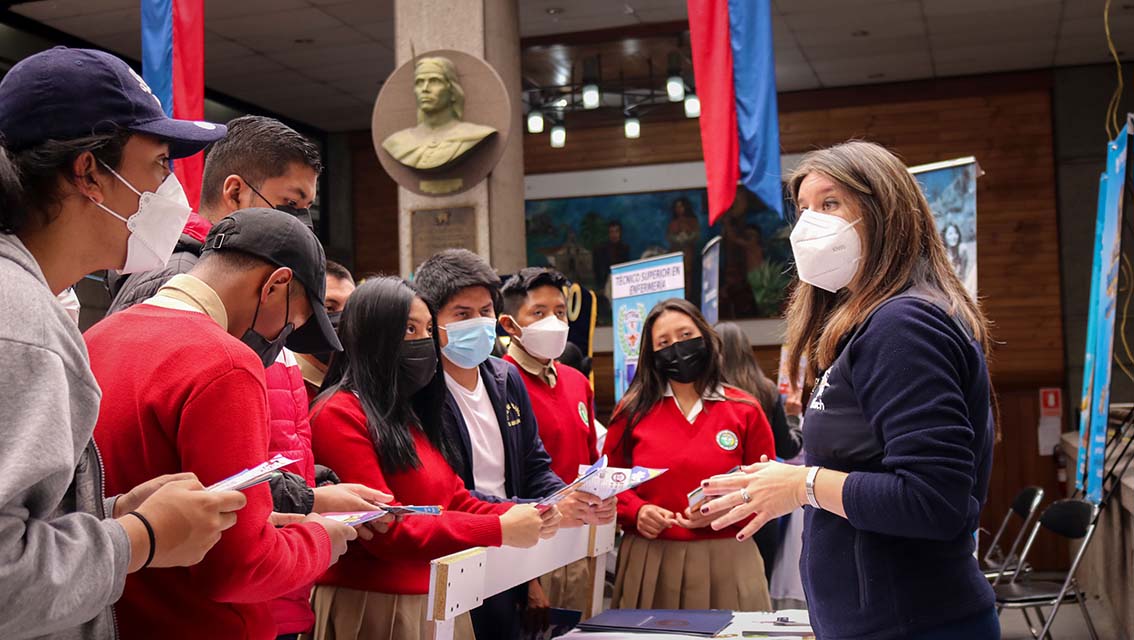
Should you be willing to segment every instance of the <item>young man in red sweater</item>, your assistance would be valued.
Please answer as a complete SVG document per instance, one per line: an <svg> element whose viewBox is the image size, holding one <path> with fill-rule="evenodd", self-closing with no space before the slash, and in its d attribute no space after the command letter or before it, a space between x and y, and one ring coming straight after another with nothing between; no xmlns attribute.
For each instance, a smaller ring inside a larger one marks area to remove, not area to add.
<svg viewBox="0 0 1134 640"><path fill-rule="evenodd" d="M95 437L107 462L107 489L111 494L133 486L142 478L183 471L194 472L206 486L269 459L269 421L263 363L272 361L296 326L314 325L330 350L341 348L324 309L324 253L313 233L293 216L270 209L237 211L215 225L209 233L202 258L189 273L175 276L151 299L105 319L85 334L95 377L104 391ZM278 529L269 522L273 499L266 484L247 489L247 506L202 563L189 569L145 570L131 576L116 610L122 638L275 638L277 630L267 601L311 583L337 559L357 532L351 527L311 514L301 523Z"/></svg>
<svg viewBox="0 0 1134 640"><path fill-rule="evenodd" d="M593 392L589 380L574 368L557 365L556 359L562 354L567 343L568 328L565 289L569 283L561 273L547 268L529 267L511 277L503 286L500 325L511 337L507 355L503 358L518 369L528 392L541 439L551 459L551 468L566 483L577 478L580 465L590 465L598 458L593 413ZM547 605L585 611L590 600L592 584L587 560L580 560L546 575L529 587L529 606L536 608ZM594 510L595 522L610 522L616 517L617 498L610 498Z"/></svg>

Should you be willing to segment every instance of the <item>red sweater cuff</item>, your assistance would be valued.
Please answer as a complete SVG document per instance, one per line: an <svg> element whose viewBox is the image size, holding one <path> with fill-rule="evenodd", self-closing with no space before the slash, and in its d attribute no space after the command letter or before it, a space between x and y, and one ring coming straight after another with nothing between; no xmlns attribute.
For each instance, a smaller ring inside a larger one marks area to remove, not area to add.
<svg viewBox="0 0 1134 640"><path fill-rule="evenodd" d="M324 527L320 524L313 522L306 522L289 525L287 527L300 527L310 531L315 540L317 545L318 557L317 567L322 567L324 571L331 566L331 562L332 544L329 535Z"/></svg>

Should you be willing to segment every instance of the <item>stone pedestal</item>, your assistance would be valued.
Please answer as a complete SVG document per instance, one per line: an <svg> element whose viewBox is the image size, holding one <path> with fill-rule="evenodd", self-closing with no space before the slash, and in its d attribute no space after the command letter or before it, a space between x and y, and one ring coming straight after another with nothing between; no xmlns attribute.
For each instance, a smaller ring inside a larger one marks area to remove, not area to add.
<svg viewBox="0 0 1134 640"><path fill-rule="evenodd" d="M486 180L465 192L443 197L419 195L399 186L399 264L401 273L404 277L416 268L412 256L413 242L411 220L414 210L473 207L476 220L476 237L469 249L483 256L501 272L513 272L526 266L522 140L522 118L519 31L517 0L395 0L396 63L400 65L410 60L413 55L439 49L453 49L483 59L499 73L508 91L512 123L512 132L500 161Z"/></svg>

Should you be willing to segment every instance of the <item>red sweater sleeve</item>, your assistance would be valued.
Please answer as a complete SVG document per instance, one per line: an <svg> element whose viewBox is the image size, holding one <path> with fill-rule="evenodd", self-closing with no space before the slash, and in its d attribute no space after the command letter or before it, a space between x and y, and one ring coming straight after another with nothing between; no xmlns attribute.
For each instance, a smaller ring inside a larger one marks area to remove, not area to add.
<svg viewBox="0 0 1134 640"><path fill-rule="evenodd" d="M247 504L238 514L237 523L222 534L221 540L190 573L202 592L218 602L263 602L294 591L312 582L330 566L331 543L325 529L320 524L308 523L277 529L267 522L273 505L267 484L246 490ZM182 470L195 472L201 482L207 486L240 471L264 462L268 455L269 424L264 382L247 369L236 368L214 379L185 403L177 433L177 444Z"/></svg>
<svg viewBox="0 0 1134 640"><path fill-rule="evenodd" d="M608 456L608 466L628 468L632 466L630 459L626 456L622 442L626 424L626 420L620 417L612 421L607 433L603 452ZM642 506L649 503L638 494L636 489L629 489L617 495L617 507L618 521L626 530L636 530L636 522L638 513Z"/></svg>
<svg viewBox="0 0 1134 640"><path fill-rule="evenodd" d="M500 546L503 540L498 514L512 505L490 505L474 499L463 486L459 478L451 469L428 468L424 466L406 473L403 482L414 482L413 475L446 473L452 477L452 490L448 492L448 501L439 501L446 510L440 517L412 516L392 525L388 532L369 541L360 541L366 550L377 557L427 561L472 547ZM395 494L394 504L398 504L396 494L382 470L362 414L349 408L333 398L313 411L312 421L314 451L319 462L335 470L343 482L364 484L378 490Z"/></svg>

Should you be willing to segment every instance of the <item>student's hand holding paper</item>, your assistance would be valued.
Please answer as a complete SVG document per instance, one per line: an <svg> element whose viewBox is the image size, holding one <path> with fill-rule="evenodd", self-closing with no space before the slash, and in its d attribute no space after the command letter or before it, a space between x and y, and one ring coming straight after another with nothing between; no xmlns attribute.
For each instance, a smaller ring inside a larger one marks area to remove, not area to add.
<svg viewBox="0 0 1134 640"><path fill-rule="evenodd" d="M676 524L675 516L671 511L652 504L645 504L638 510L636 526L639 533L647 539L656 539L662 531Z"/></svg>
<svg viewBox="0 0 1134 640"><path fill-rule="evenodd" d="M589 493L576 490L559 502L558 506L563 515L564 521L562 526L567 528L578 527L584 524L595 524L595 519L593 515L595 506L601 504L601 499Z"/></svg>
<svg viewBox="0 0 1134 640"><path fill-rule="evenodd" d="M246 505L246 496L238 491L207 492L197 479L167 482L157 489L133 511L141 515L153 529L154 547L150 567L192 566L200 562L208 551L220 540L222 532L232 527L237 521L236 513ZM131 539L132 554L129 568L133 571L141 568L150 552L148 535L141 520L128 514L119 518Z"/></svg>
<svg viewBox="0 0 1134 640"><path fill-rule="evenodd" d="M345 483L328 485L313 489L314 497L314 505L312 510L317 513L348 512L374 510L379 509L379 505L391 502L395 498L391 495L360 484Z"/></svg>
<svg viewBox="0 0 1134 640"><path fill-rule="evenodd" d="M324 527L330 539L332 547L330 565L335 564L342 555L347 551L349 542L362 536L360 530L365 528L358 528L324 517L315 512L304 517L303 522L312 522L317 523ZM363 539L368 539L374 534L367 532Z"/></svg>
<svg viewBox="0 0 1134 640"><path fill-rule="evenodd" d="M528 548L534 546L538 543L543 525L541 513L533 506L529 504L517 504L499 517L502 533L502 545L523 548Z"/></svg>
<svg viewBox="0 0 1134 640"><path fill-rule="evenodd" d="M117 518L137 509L146 499L163 486L171 482L188 480L197 481L197 476L189 471L175 474L168 474L156 477L135 487L128 492L120 495L115 499L113 517Z"/></svg>
<svg viewBox="0 0 1134 640"><path fill-rule="evenodd" d="M601 502L598 506L594 508L594 514L597 521L595 524L607 524L615 521L617 514L617 497L613 496Z"/></svg>
<svg viewBox="0 0 1134 640"><path fill-rule="evenodd" d="M540 513L542 522L540 534L540 539L547 539L553 537L558 531L562 523L563 517L557 506L554 505Z"/></svg>

